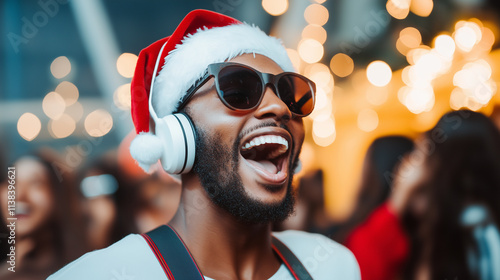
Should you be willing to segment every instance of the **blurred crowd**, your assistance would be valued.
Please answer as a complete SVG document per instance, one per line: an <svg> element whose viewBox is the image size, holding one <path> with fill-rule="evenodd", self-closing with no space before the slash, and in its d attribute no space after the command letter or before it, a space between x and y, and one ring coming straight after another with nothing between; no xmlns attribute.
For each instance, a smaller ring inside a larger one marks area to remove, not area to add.
<svg viewBox="0 0 500 280"><path fill-rule="evenodd" d="M500 131L493 120L480 113L462 110L444 114L433 128L414 139L398 135L384 136L373 141L366 153L355 208L345 221L334 221L325 210L323 170L315 170L302 176L296 185L297 202L295 214L284 222L274 225L275 230L297 229L325 235L349 248L358 260L363 279L500 279L500 236L498 228L500 224ZM0 279L43 279L85 252L106 247L131 233L143 233L167 222L176 212L182 188L179 179L158 171L151 175L137 175L121 164L116 150L89 160L74 170L61 169L61 157L54 151L44 149L20 157L8 165L16 168L16 184L16 274L8 274L9 235L8 184L7 174L0 175L0 206L2 221L0 228Z"/></svg>

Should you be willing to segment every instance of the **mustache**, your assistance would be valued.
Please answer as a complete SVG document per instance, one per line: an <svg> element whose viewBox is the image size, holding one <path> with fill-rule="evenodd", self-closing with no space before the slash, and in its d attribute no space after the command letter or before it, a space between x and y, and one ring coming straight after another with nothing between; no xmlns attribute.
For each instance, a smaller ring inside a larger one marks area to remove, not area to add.
<svg viewBox="0 0 500 280"><path fill-rule="evenodd" d="M238 139L242 139L245 135L249 134L255 130L267 127L279 127L285 129L292 137L292 143L293 141L293 135L290 130L288 126L285 124L279 124L279 126L276 122L270 121L266 121L255 126L242 131L238 136Z"/></svg>

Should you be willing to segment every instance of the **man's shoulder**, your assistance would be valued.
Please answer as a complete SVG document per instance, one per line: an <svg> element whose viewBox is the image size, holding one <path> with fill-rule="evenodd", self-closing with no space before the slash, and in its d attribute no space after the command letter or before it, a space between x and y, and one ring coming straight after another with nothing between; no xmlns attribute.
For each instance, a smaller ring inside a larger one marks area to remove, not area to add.
<svg viewBox="0 0 500 280"><path fill-rule="evenodd" d="M323 279L328 276L334 276L338 279L360 279L359 265L351 251L342 245L320 234L316 234L293 230L272 233L289 248L299 259L314 279Z"/></svg>
<svg viewBox="0 0 500 280"><path fill-rule="evenodd" d="M70 263L49 277L48 280L72 279L134 279L143 279L146 275L152 279L159 273L160 276L165 277L161 267L157 265L157 261L155 256L151 251L145 240L139 234L130 234L119 241L106 248L87 253L76 260Z"/></svg>

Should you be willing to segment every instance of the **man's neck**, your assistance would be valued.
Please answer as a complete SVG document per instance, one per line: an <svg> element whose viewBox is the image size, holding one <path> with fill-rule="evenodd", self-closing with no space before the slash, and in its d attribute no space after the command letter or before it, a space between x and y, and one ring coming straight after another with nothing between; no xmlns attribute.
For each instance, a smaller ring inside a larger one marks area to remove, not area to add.
<svg viewBox="0 0 500 280"><path fill-rule="evenodd" d="M188 187L184 185L179 208L176 214L170 223L179 234L190 251L204 275L216 279L266 279L272 276L279 268L280 262L273 253L271 245L271 224L249 224L240 221L224 210L213 204L203 188L199 186Z"/></svg>

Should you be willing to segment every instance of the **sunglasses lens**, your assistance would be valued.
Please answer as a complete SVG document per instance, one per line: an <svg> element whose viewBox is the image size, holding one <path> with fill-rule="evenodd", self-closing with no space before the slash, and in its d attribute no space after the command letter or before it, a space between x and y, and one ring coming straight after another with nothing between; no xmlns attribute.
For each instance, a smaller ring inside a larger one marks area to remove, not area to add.
<svg viewBox="0 0 500 280"><path fill-rule="evenodd" d="M257 73L245 68L238 66L227 66L220 70L218 77L219 88L222 99L229 105L234 108L243 110L250 109L256 106L260 99L262 91L262 83Z"/></svg>
<svg viewBox="0 0 500 280"><path fill-rule="evenodd" d="M313 93L313 85L307 80L300 76L291 74L288 74L281 77L278 82L278 91L280 96L282 100L288 107L291 111L296 114L301 116L305 116L309 114L313 111L314 107Z"/></svg>

